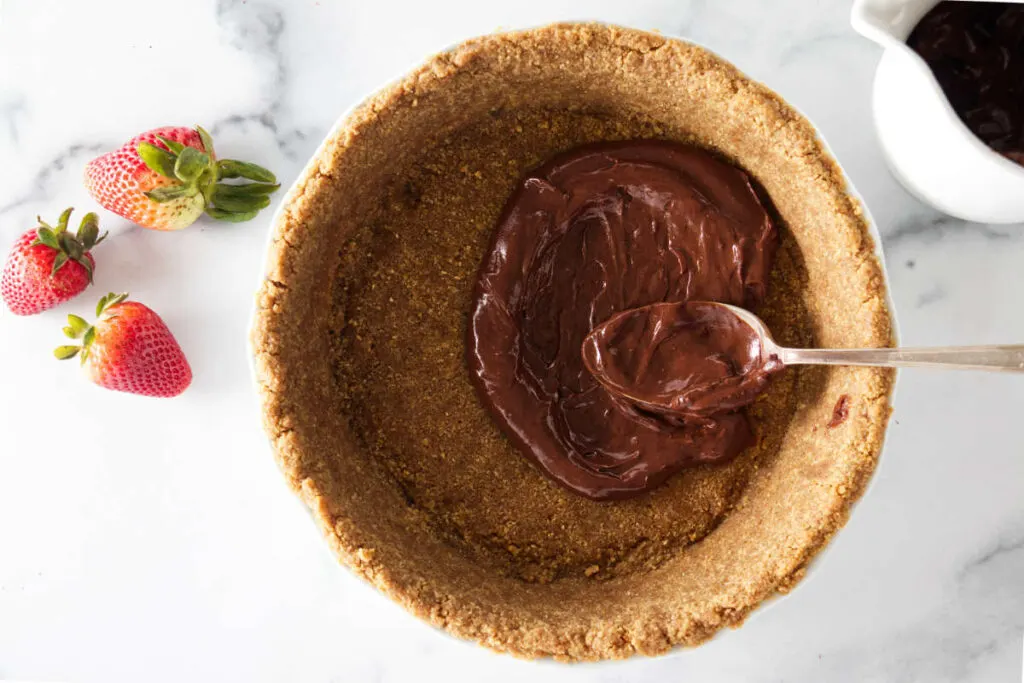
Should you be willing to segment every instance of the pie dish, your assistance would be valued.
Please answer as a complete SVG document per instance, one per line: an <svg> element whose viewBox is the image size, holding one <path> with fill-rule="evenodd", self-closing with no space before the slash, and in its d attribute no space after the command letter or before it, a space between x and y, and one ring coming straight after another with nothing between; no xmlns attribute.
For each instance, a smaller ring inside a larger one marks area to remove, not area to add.
<svg viewBox="0 0 1024 683"><path fill-rule="evenodd" d="M876 466L888 420L893 371L864 368L791 368L750 409L758 443L729 464L685 470L648 495L625 501L597 502L578 497L547 480L502 436L474 394L465 366L463 343L475 274L503 205L519 177L556 153L589 142L644 137L699 144L750 173L780 227L781 240L768 298L759 311L781 344L833 347L889 346L894 341L883 270L863 211L810 123L777 96L700 46L636 30L597 24L563 24L473 39L437 56L361 104L338 124L294 186L275 220L251 338L264 423L282 472L309 509L340 561L411 612L457 636L518 656L582 660L619 658L700 644L724 626L737 626L762 601L795 585L807 564L845 522Z"/></svg>

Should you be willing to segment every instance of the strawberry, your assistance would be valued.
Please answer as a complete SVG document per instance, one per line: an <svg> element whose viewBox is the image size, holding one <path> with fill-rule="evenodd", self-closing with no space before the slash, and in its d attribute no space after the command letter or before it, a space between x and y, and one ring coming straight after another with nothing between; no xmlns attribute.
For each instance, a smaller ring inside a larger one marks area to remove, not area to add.
<svg viewBox="0 0 1024 683"><path fill-rule="evenodd" d="M72 339L81 340L81 346L60 346L54 352L57 359L64 360L78 356L88 378L96 384L107 389L154 397L174 397L185 391L191 383L192 373L184 354L169 329L156 313L141 303L126 300L128 295L111 293L101 299L96 308L97 321L94 326L76 315L68 315L68 326L64 328L65 335Z"/></svg>
<svg viewBox="0 0 1024 683"><path fill-rule="evenodd" d="M88 213L82 220L76 235L66 231L73 208L68 208L60 216L55 228L38 218L39 227L23 233L13 246L0 275L0 295L10 310L17 315L31 315L41 312L73 298L86 289L91 282L95 263L90 251L107 236L99 236L98 219L95 213Z"/></svg>
<svg viewBox="0 0 1024 683"><path fill-rule="evenodd" d="M133 138L119 149L92 160L85 168L85 185L92 197L105 208L145 228L167 231L180 230L194 223L204 212L214 218L232 222L243 222L251 219L271 203L269 195L279 188L274 174L258 165L231 160L216 160L211 136L202 127L193 129L181 127L165 127L152 130ZM242 179L249 182L239 184L220 182L226 179Z"/></svg>

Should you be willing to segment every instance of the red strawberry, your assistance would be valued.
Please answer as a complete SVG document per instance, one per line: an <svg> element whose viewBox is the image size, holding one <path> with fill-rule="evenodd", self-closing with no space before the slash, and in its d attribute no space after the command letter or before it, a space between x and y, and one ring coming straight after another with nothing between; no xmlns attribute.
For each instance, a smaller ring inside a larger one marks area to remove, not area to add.
<svg viewBox="0 0 1024 683"><path fill-rule="evenodd" d="M216 159L211 138L202 127L193 129L181 127L163 127L139 135L115 151L96 158L85 167L85 186L94 199L107 209L146 228L169 231L182 229L192 224L205 212L216 219L237 222L248 221L270 204L270 195L279 188L273 173L257 165L238 161ZM255 182L239 184L224 183L220 180L239 178Z"/></svg>
<svg viewBox="0 0 1024 683"><path fill-rule="evenodd" d="M55 350L55 356L62 361L78 355L89 379L100 386L112 390L157 397L174 397L185 391L191 383L192 375L191 369L181 349L169 329L157 314L141 303L126 300L128 295L111 293L101 298L96 310L98 319L94 326L78 316L70 315L64 333L70 338L83 341L81 346L61 346Z"/></svg>
<svg viewBox="0 0 1024 683"><path fill-rule="evenodd" d="M61 214L55 229L39 218L40 226L24 233L15 243L4 265L0 281L0 294L10 310L17 315L30 315L39 313L71 299L84 291L91 282L95 262L89 251L107 236L99 236L98 219L95 213L89 213L83 218L76 235L67 231L68 222L73 209L69 208Z"/></svg>

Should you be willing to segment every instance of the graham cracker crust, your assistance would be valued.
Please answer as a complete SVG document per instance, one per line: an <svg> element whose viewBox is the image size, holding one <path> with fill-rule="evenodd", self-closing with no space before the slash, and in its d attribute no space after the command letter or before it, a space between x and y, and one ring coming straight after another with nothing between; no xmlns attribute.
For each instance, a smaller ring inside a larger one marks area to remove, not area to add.
<svg viewBox="0 0 1024 683"><path fill-rule="evenodd" d="M808 562L842 525L873 471L888 418L893 372L874 369L790 368L751 409L759 444L727 465L686 470L652 493L629 501L596 504L550 483L504 439L476 398L465 369L463 340L475 273L503 204L520 176L559 151L597 140L657 138L697 143L741 166L755 178L778 219L782 239L768 299L760 312L783 345L886 346L893 341L882 273L860 208L809 124L778 97L703 48L643 32L604 25L568 24L478 38L440 55L358 107L337 130L295 188L277 225L253 337L266 429L288 483L304 499L340 560L409 610L456 635L517 656L581 660L661 653L675 645L696 645L724 626L736 626L760 601L795 584ZM846 394L849 419L829 429L833 406Z"/></svg>

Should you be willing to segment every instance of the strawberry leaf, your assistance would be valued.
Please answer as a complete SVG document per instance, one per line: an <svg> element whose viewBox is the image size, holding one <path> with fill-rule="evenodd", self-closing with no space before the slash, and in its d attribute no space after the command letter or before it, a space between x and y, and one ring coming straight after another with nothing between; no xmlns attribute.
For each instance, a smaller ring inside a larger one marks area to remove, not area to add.
<svg viewBox="0 0 1024 683"><path fill-rule="evenodd" d="M114 293L108 293L100 298L96 308L96 316L98 317L102 314L106 307L108 303L115 295Z"/></svg>
<svg viewBox="0 0 1024 683"><path fill-rule="evenodd" d="M87 348L91 346L95 338L95 327L90 327L85 333L83 337L83 347Z"/></svg>
<svg viewBox="0 0 1024 683"><path fill-rule="evenodd" d="M245 212L232 212L214 207L211 207L206 210L207 215L218 220L222 220L228 222L244 222L252 219L259 213L259 209Z"/></svg>
<svg viewBox="0 0 1024 683"><path fill-rule="evenodd" d="M110 307L123 302L128 298L129 294L125 293L117 294L112 292L102 296L97 305L96 312L96 316L99 317Z"/></svg>
<svg viewBox="0 0 1024 683"><path fill-rule="evenodd" d="M207 167L196 182L203 195L204 201L204 205L208 206L212 203L215 192L215 187L216 171L215 167Z"/></svg>
<svg viewBox="0 0 1024 683"><path fill-rule="evenodd" d="M93 284L93 266L89 259L84 257L76 258L73 260L81 265L86 272L88 279L89 284Z"/></svg>
<svg viewBox="0 0 1024 683"><path fill-rule="evenodd" d="M68 314L68 326L64 328L65 332L71 339L80 339L89 328L91 326L85 319L73 314ZM67 333L69 329L72 333Z"/></svg>
<svg viewBox="0 0 1024 683"><path fill-rule="evenodd" d="M71 213L73 212L73 208L69 207L60 214L55 231L58 234L65 232L67 228Z"/></svg>
<svg viewBox="0 0 1024 683"><path fill-rule="evenodd" d="M90 212L84 216L77 232L78 241L83 245L85 252L92 248L98 241L99 229L98 218L97 214Z"/></svg>
<svg viewBox="0 0 1024 683"><path fill-rule="evenodd" d="M83 245L74 237L67 235L68 239L60 241L64 247L68 257L72 260L79 261L83 260L84 254Z"/></svg>
<svg viewBox="0 0 1024 683"><path fill-rule="evenodd" d="M59 360L67 360L76 356L81 349L81 347L75 346L61 346L54 350L54 356Z"/></svg>
<svg viewBox="0 0 1024 683"><path fill-rule="evenodd" d="M176 185L172 186L158 188L144 193L150 199L159 203L163 203L175 200L180 198L192 196L199 192L198 188L194 185Z"/></svg>
<svg viewBox="0 0 1024 683"><path fill-rule="evenodd" d="M196 127L196 131L200 138L204 148L204 151L212 158L214 154L214 149L212 137L210 135L205 129L197 125Z"/></svg>
<svg viewBox="0 0 1024 683"><path fill-rule="evenodd" d="M53 249L60 250L60 245L56 235L50 227L40 227L37 231L37 239L33 242L33 246L38 244L42 244Z"/></svg>
<svg viewBox="0 0 1024 683"><path fill-rule="evenodd" d="M168 178L175 179L175 155L168 151L155 146L147 142L141 142L138 146L137 151L140 158L147 167L160 175Z"/></svg>
<svg viewBox="0 0 1024 683"><path fill-rule="evenodd" d="M71 243L75 241L74 236L66 232L58 232L56 234L61 250L65 252L69 252L71 248Z"/></svg>
<svg viewBox="0 0 1024 683"><path fill-rule="evenodd" d="M175 163L174 172L177 177L186 183L190 183L196 180L199 176L209 165L210 161L210 157L206 154L192 147L185 147L179 155Z"/></svg>
<svg viewBox="0 0 1024 683"><path fill-rule="evenodd" d="M231 212L239 213L242 212L258 211L266 207L270 204L270 197L257 195L248 197L244 196L228 196L219 194L215 194L214 201L216 208Z"/></svg>
<svg viewBox="0 0 1024 683"><path fill-rule="evenodd" d="M185 147L186 146L181 143L162 136L155 136L174 154L180 154Z"/></svg>
<svg viewBox="0 0 1024 683"><path fill-rule="evenodd" d="M68 262L69 258L68 254L62 251L58 251L54 259L53 267L51 272L51 276L56 275L63 266Z"/></svg>
<svg viewBox="0 0 1024 683"><path fill-rule="evenodd" d="M219 172L221 178L243 178L259 182L270 183L276 183L276 176L268 170L255 164L233 160L221 160L217 162Z"/></svg>
<svg viewBox="0 0 1024 683"><path fill-rule="evenodd" d="M277 184L253 183L248 184L236 185L224 183L218 183L215 188L214 197L226 196L235 197L247 197L267 195L271 194L281 187Z"/></svg>

